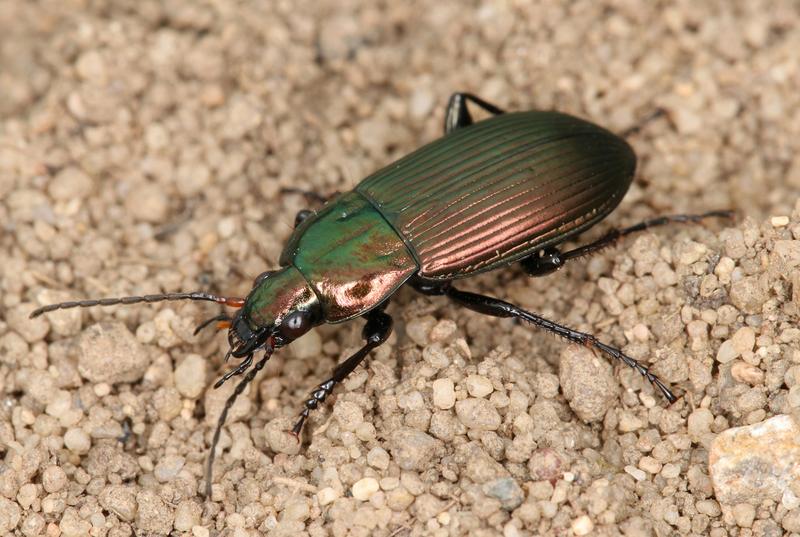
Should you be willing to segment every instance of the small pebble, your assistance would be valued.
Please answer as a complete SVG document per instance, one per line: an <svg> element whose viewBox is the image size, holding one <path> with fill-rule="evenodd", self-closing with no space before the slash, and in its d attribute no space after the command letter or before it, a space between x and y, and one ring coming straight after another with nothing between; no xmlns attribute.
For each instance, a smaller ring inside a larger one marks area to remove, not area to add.
<svg viewBox="0 0 800 537"><path fill-rule="evenodd" d="M91 440L88 434L80 428L69 428L64 435L64 443L66 448L78 454L87 454L91 446Z"/></svg>
<svg viewBox="0 0 800 537"><path fill-rule="evenodd" d="M332 503L341 496L339 492L335 489L331 487L326 487L321 489L317 492L317 496L318 500L320 506L328 505Z"/></svg>
<svg viewBox="0 0 800 537"><path fill-rule="evenodd" d="M638 467L642 470L653 475L658 474L662 468L662 464L658 461L652 457L648 456L644 456L639 460Z"/></svg>
<svg viewBox="0 0 800 537"><path fill-rule="evenodd" d="M678 251L677 259L680 264L688 266L700 260L706 253L709 249L704 245L690 240L678 244L676 247Z"/></svg>
<svg viewBox="0 0 800 537"><path fill-rule="evenodd" d="M187 532L191 531L194 526L198 525L201 519L202 511L202 507L195 501L187 498L179 503L175 511L174 526L177 531Z"/></svg>
<svg viewBox="0 0 800 537"><path fill-rule="evenodd" d="M336 418L343 430L352 432L356 430L359 425L364 421L363 413L360 407L354 403L349 401L337 401L334 407L333 412L334 417Z"/></svg>
<svg viewBox="0 0 800 537"><path fill-rule="evenodd" d="M296 498L290 498L284 506L282 517L284 521L288 520L293 521L304 521L310 516L310 509L309 500L305 498Z"/></svg>
<svg viewBox="0 0 800 537"><path fill-rule="evenodd" d="M367 453L367 463L373 467L381 470L385 470L389 467L390 459L389 455L383 448L376 446Z"/></svg>
<svg viewBox="0 0 800 537"><path fill-rule="evenodd" d="M380 489L379 484L377 480L371 477L367 477L360 480L353 484L352 489L352 494L355 499L362 501L366 501L375 493Z"/></svg>
<svg viewBox="0 0 800 537"><path fill-rule="evenodd" d="M91 325L78 336L78 370L82 377L94 383L105 382L111 384L126 382L131 383L141 379L150 362L148 354L124 324L119 322L104 322Z"/></svg>
<svg viewBox="0 0 800 537"><path fill-rule="evenodd" d="M426 315L427 316L418 317L411 319L406 326L406 332L411 340L421 347L426 347L429 341L429 336L433 328L436 324L436 320L432 316Z"/></svg>
<svg viewBox="0 0 800 537"><path fill-rule="evenodd" d="M169 482L175 478L184 466L185 461L184 457L175 455L167 455L159 460L154 469L154 474L157 480L162 483Z"/></svg>
<svg viewBox="0 0 800 537"><path fill-rule="evenodd" d="M82 170L72 165L61 170L50 182L48 186L48 192L54 199L67 201L77 198L82 198L86 196L92 191L93 183L90 177Z"/></svg>
<svg viewBox="0 0 800 537"><path fill-rule="evenodd" d="M588 535L592 532L594 528L594 524L590 518L586 515L582 515L572 521L571 529L575 535L580 536Z"/></svg>
<svg viewBox="0 0 800 537"><path fill-rule="evenodd" d="M468 376L465 383L468 392L472 397L479 398L485 397L490 394L491 394L494 388L491 381L482 375L473 375Z"/></svg>
<svg viewBox="0 0 800 537"><path fill-rule="evenodd" d="M732 282L730 289L729 295L731 303L737 308L742 311L749 314L756 314L761 313L762 306L767 300L769 296L769 292L768 281L761 275L751 275Z"/></svg>
<svg viewBox="0 0 800 537"><path fill-rule="evenodd" d="M588 348L576 345L567 345L561 353L561 358L559 364L559 379L564 395L572 409L581 420L588 423L600 421L617 399L617 390L616 381L611 372L611 368L608 363L601 360Z"/></svg>
<svg viewBox="0 0 800 537"><path fill-rule="evenodd" d="M99 383L95 384L93 389L95 394L96 395L101 398L106 396L111 393L111 386L106 383Z"/></svg>
<svg viewBox="0 0 800 537"><path fill-rule="evenodd" d="M89 534L92 525L87 521L81 518L77 510L69 506L62 515L59 523L59 527L62 537L84 537Z"/></svg>
<svg viewBox="0 0 800 537"><path fill-rule="evenodd" d="M751 327L745 326L736 331L732 338L732 342L734 350L737 354L735 355L739 356L748 351L752 351L755 344L755 332Z"/></svg>
<svg viewBox="0 0 800 537"><path fill-rule="evenodd" d="M49 493L58 492L67 485L67 476L63 469L59 466L53 465L46 468L42 474L42 484L45 490Z"/></svg>
<svg viewBox="0 0 800 537"><path fill-rule="evenodd" d="M387 507L393 511L398 512L404 511L414 502L415 497L402 487L399 487L388 492L386 496L387 500Z"/></svg>
<svg viewBox="0 0 800 537"><path fill-rule="evenodd" d="M455 403L456 414L460 422L470 429L486 431L492 431L498 429L502 420L500 415L490 401L484 399L468 398Z"/></svg>
<svg viewBox="0 0 800 537"><path fill-rule="evenodd" d="M20 487L16 497L21 507L25 509L29 509L33 504L38 496L37 489L36 485L32 483L26 483Z"/></svg>
<svg viewBox="0 0 800 537"><path fill-rule="evenodd" d="M773 216L770 220L772 226L777 228L778 227L784 227L789 224L790 220L788 216Z"/></svg>
<svg viewBox="0 0 800 537"><path fill-rule="evenodd" d="M779 415L756 424L742 427L731 428L721 433L714 438L709 451L709 467L716 498L723 503L729 504L748 503L760 503L767 500L780 501L784 488L783 484L800 481L800 467L792 462L800 459L800 447L796 440L800 434L800 429L791 415ZM750 469L755 467L761 469L754 473Z"/></svg>
<svg viewBox="0 0 800 537"><path fill-rule="evenodd" d="M128 522L132 522L136 516L137 508L136 491L131 487L123 485L109 485L100 493L99 500L100 505L110 512L112 512L124 521Z"/></svg>
<svg viewBox="0 0 800 537"><path fill-rule="evenodd" d="M433 403L436 407L444 410L452 408L455 404L455 395L454 384L452 380L448 378L441 378L433 381L432 386L433 393L432 395Z"/></svg>
<svg viewBox="0 0 800 537"><path fill-rule="evenodd" d="M643 471L631 465L624 466L624 471L633 477L636 481L643 481L647 478L647 474Z"/></svg>
<svg viewBox="0 0 800 537"><path fill-rule="evenodd" d="M391 441L389 445L389 450L395 462L404 470L421 470L426 469L434 454L443 447L442 442L419 430L406 427L402 427L394 432L391 437Z"/></svg>
<svg viewBox="0 0 800 537"><path fill-rule="evenodd" d="M660 475L666 479L673 479L679 477L681 473L680 465L671 463L668 463L663 465Z"/></svg>
<svg viewBox="0 0 800 537"><path fill-rule="evenodd" d="M749 503L739 503L733 507L733 516L738 526L744 528L751 528L756 515L756 510L754 506Z"/></svg>
<svg viewBox="0 0 800 537"><path fill-rule="evenodd" d="M516 481L508 477L493 480L486 483L481 488L487 496L495 498L501 502L501 507L506 510L511 511L517 508L525 498L525 494Z"/></svg>
<svg viewBox="0 0 800 537"><path fill-rule="evenodd" d="M740 382L755 386L763 384L765 376L764 372L756 366L740 361L736 361L731 367L731 374L733 378Z"/></svg>
<svg viewBox="0 0 800 537"><path fill-rule="evenodd" d="M175 387L182 396L191 399L196 399L201 395L206 387L207 361L197 354L188 354L175 369Z"/></svg>

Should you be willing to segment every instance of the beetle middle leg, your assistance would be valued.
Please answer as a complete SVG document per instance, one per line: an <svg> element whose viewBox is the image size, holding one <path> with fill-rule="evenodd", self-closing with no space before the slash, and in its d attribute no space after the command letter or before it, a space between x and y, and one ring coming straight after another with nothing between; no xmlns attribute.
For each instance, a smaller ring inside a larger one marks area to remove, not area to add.
<svg viewBox="0 0 800 537"><path fill-rule="evenodd" d="M525 272L531 276L541 276L549 274L559 269L569 260L589 255L612 245L624 236L651 228L672 223L697 223L705 219L714 217L729 218L733 217L733 211L722 210L693 215L669 215L644 221L632 226L621 229L613 229L600 238L593 242L577 248L563 252L554 247L545 248L540 252L524 258L520 262Z"/></svg>
<svg viewBox="0 0 800 537"><path fill-rule="evenodd" d="M452 94L447 104L444 125L444 132L447 134L457 129L471 125L473 120L468 110L466 103L470 101L493 115L499 115L504 113L504 110L470 93L458 92Z"/></svg>
<svg viewBox="0 0 800 537"><path fill-rule="evenodd" d="M391 333L393 322L392 318L383 311L385 304L370 311L365 316L367 320L362 333L366 342L364 346L344 361L336 366L331 377L321 383L312 391L310 396L304 403L304 407L300 414L299 419L293 427L291 431L298 439L303 426L311 411L321 405L332 392L336 385L344 380L366 357L370 351L384 343Z"/></svg>
<svg viewBox="0 0 800 537"><path fill-rule="evenodd" d="M497 317L514 317L549 331L569 341L587 346L598 350L620 361L637 371L659 390L670 403L676 401L676 397L663 382L646 367L636 360L616 348L601 342L594 335L578 331L552 321L499 299L474 293L459 290L453 287L450 281L434 282L416 279L409 282L415 289L424 294L433 295L444 295L461 305L478 312Z"/></svg>

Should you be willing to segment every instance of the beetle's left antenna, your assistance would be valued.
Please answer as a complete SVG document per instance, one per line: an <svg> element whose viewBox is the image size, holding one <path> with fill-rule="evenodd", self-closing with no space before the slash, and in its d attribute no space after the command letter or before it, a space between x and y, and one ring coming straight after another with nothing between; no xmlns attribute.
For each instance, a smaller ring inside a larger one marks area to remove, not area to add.
<svg viewBox="0 0 800 537"><path fill-rule="evenodd" d="M106 298L75 301L70 301L47 305L39 308L35 310L30 314L30 318L34 318L44 313L62 309L93 307L94 306L110 306L122 304L125 305L141 303L152 303L164 301L190 300L205 301L209 301L237 308L244 306L245 299L236 297L223 297L203 292L191 292L189 293L171 293L151 295L121 297L115 298Z"/></svg>

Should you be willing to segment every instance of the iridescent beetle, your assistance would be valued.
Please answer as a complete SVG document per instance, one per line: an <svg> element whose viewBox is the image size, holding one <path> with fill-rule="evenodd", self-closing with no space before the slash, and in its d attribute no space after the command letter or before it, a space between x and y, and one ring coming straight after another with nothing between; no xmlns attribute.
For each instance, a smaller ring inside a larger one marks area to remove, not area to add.
<svg viewBox="0 0 800 537"><path fill-rule="evenodd" d="M337 366L330 378L319 384L307 399L292 432L298 436L310 411L318 407L373 349L385 342L392 328L392 319L384 310L390 298L404 283L426 295L445 295L461 305L487 315L518 318L606 354L637 370L671 402L677 398L646 366L590 334L576 331L499 299L457 289L452 281L519 262L527 275L543 276L561 268L568 261L607 247L625 235L670 222L696 222L708 217L729 217L730 211L714 211L699 215L676 215L661 217L609 233L590 244L561 252L556 246L597 224L619 204L633 179L637 159L630 145L621 137L591 123L563 113L544 111L508 113L474 95L458 92L451 97L446 111L445 135L366 178L351 191L335 197L318 212L304 210L297 214L294 232L280 257L280 268L260 274L247 298L222 297L201 292L168 294L67 302L45 306L33 312L32 317L58 309L175 300L204 300L238 308L234 315L220 314L199 325L197 331L216 321L228 328L229 356L242 361L215 384L217 388L232 377L244 374L221 412L208 458L206 492L209 496L215 449L229 409L273 353L318 325L365 317L364 346ZM466 105L469 100L494 116L474 124ZM263 350L263 356L253 365L254 354Z"/></svg>

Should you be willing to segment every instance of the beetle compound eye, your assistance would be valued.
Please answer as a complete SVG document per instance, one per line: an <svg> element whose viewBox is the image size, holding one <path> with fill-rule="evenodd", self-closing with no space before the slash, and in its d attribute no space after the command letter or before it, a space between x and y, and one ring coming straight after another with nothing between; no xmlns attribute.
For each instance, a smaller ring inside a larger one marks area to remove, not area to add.
<svg viewBox="0 0 800 537"><path fill-rule="evenodd" d="M254 283L254 287L259 285L265 280L272 274L275 272L273 271L265 271L260 274L255 278Z"/></svg>
<svg viewBox="0 0 800 537"><path fill-rule="evenodd" d="M280 331L282 335L288 338L294 339L300 336L306 332L311 328L310 316L308 312L300 310L298 310L286 316L281 323L280 327Z"/></svg>

